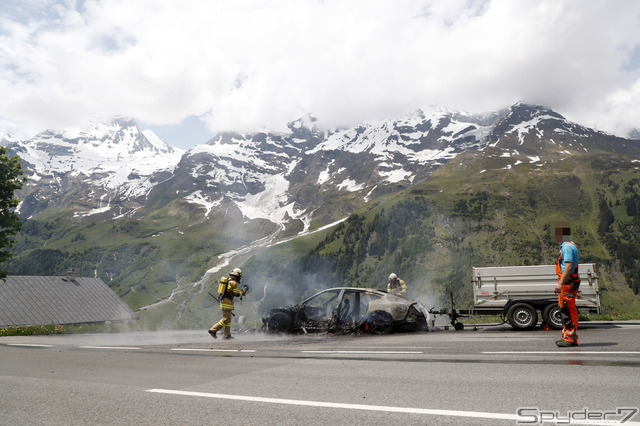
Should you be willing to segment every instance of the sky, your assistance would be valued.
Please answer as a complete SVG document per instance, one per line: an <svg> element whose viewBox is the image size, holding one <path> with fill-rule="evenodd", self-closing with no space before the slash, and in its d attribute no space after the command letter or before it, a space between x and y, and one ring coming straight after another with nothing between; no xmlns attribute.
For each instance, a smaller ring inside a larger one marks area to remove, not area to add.
<svg viewBox="0 0 640 426"><path fill-rule="evenodd" d="M42 130L82 126L93 120L119 115L135 118L141 130L151 129L168 144L188 150L223 131L249 132L285 129L286 123L312 113L322 128L351 126L368 121L395 118L432 105L478 114L506 108L519 101L547 106L574 122L622 136L633 128L640 128L640 1L630 0L185 0L0 0L0 133L26 140Z"/></svg>

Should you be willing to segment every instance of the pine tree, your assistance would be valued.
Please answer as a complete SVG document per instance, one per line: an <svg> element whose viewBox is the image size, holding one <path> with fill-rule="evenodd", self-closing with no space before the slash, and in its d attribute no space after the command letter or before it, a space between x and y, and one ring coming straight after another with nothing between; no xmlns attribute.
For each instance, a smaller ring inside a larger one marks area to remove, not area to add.
<svg viewBox="0 0 640 426"><path fill-rule="evenodd" d="M15 196L15 192L20 190L26 179L23 174L19 156L8 157L7 152L7 147L0 147L0 263L4 262L11 258L11 249L15 242L14 238L17 233L20 232L22 223L15 211L20 202ZM0 278L4 279L7 275L6 270L0 270Z"/></svg>

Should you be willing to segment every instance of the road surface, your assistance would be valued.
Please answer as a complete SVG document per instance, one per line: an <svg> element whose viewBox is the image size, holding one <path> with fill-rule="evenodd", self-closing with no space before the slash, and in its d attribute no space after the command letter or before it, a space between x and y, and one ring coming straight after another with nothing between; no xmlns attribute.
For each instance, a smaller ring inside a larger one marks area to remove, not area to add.
<svg viewBox="0 0 640 426"><path fill-rule="evenodd" d="M598 423L628 419L625 424L640 424L640 347L640 322L593 322L581 324L579 348L558 349L555 344L559 331L513 331L510 326L480 326L476 332L469 326L462 332L440 329L434 332L371 336L331 335L276 337L255 333L237 333L235 341L213 340L205 331L78 335L0 337L0 424L149 424L160 425L191 424L311 424L315 425L360 424L376 425L401 424L483 425L528 424L590 418Z"/></svg>

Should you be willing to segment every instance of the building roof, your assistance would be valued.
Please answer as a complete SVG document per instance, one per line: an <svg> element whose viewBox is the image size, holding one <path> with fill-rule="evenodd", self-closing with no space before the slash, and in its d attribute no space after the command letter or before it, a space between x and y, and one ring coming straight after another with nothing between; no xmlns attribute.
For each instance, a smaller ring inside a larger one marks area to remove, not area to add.
<svg viewBox="0 0 640 426"><path fill-rule="evenodd" d="M99 278L79 277L75 278L48 276L9 276L4 282L0 279L0 327L31 325L97 323L111 321L123 321L137 319L136 315L128 305L123 301Z"/></svg>

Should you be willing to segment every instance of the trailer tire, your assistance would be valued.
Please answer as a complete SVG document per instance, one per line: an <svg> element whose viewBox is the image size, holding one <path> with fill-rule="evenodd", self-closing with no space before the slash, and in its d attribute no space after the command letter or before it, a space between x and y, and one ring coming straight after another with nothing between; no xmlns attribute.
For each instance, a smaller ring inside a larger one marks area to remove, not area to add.
<svg viewBox="0 0 640 426"><path fill-rule="evenodd" d="M543 313L543 318L546 324L548 324L552 329L557 330L562 330L562 322L560 314L560 306L556 303L551 303L544 308Z"/></svg>
<svg viewBox="0 0 640 426"><path fill-rule="evenodd" d="M536 309L532 306L526 303L516 303L510 307L507 313L507 318L514 329L521 330L526 330L534 328L538 321L538 314Z"/></svg>

